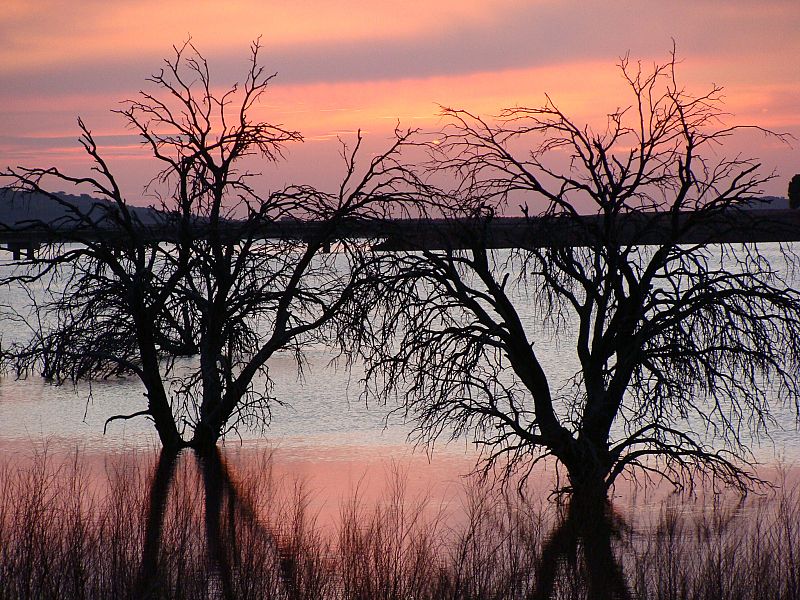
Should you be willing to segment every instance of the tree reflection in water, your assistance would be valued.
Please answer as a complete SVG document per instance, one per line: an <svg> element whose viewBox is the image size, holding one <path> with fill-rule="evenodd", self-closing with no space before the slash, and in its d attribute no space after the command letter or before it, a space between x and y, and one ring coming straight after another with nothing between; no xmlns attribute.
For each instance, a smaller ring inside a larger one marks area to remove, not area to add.
<svg viewBox="0 0 800 600"><path fill-rule="evenodd" d="M176 482L177 467L180 460L191 460L197 471L187 470L189 478L195 476L203 501L202 541L207 562L207 583L209 590L227 600L249 595L241 586L253 578L236 576L243 570L255 566L266 576L273 574L271 586L262 579L260 590L249 590L250 594L264 593L265 589L280 597L292 599L307 595L298 586L297 551L268 525L261 520L250 496L241 492L219 450L199 456L190 450L175 452L163 450L159 456L150 486L137 595L141 598L156 598L171 594L179 584L174 569L169 568L165 555L175 552L175 548L165 546L165 518ZM591 598L625 600L632 598L622 567L614 552L614 543L624 525L620 517L612 512L610 506L573 500L567 506L561 518L543 542L536 571L527 594L521 588L519 597L541 600L564 596L565 587L580 595L576 585ZM196 507L178 506L174 508L176 514L192 512ZM192 501L192 496L175 492L174 496L180 501ZM257 556L259 565L248 565ZM171 539L170 544L188 542ZM264 564L266 557L270 559L271 564Z"/></svg>
<svg viewBox="0 0 800 600"><path fill-rule="evenodd" d="M739 505L707 504L678 500L640 512L626 512L628 526L606 506L573 502L555 515L552 504L472 485L446 515L430 512L398 484L373 501L356 488L328 527L319 527L305 491L284 480L271 454L226 459L218 451L201 457L186 449L182 452L126 456L120 461L105 462L105 477L91 473L90 456L73 455L61 462L42 453L26 463L0 457L0 600L61 598L180 599L209 598L387 600L591 598L616 599L661 597L706 600L729 597L800 599L800 487L792 480L777 495ZM335 495L327 488L326 503Z"/></svg>
<svg viewBox="0 0 800 600"><path fill-rule="evenodd" d="M251 578L239 578L235 575L244 568L252 567L252 557L258 556L259 570L280 574L273 582L273 591L282 590L281 597L296 598L293 552L279 542L279 536L260 520L250 498L240 491L218 449L200 455L191 450L161 451L150 486L149 499L137 593L139 598L157 598L170 595L175 583L168 574L171 570L165 568L165 553L172 552L174 548L164 548L165 518L168 513L170 497L176 482L176 467L181 459L193 458L199 472L189 473L196 476L203 496L204 545L206 550L208 586L226 600L242 597L241 586L253 581ZM178 505L176 512L191 512L194 507ZM263 564L265 557L272 558L272 565ZM260 583L268 586L269 582L262 579ZM247 552L242 551L245 545L250 545ZM251 589L249 596L257 591Z"/></svg>
<svg viewBox="0 0 800 600"><path fill-rule="evenodd" d="M564 595L555 593L562 584L583 584L587 597L599 600L629 600L632 596L622 566L614 551L614 540L619 538L621 529L625 527L622 517L614 513L610 504L583 502L576 498L569 501L562 519L554 528L544 542L536 576L532 600L546 600ZM579 577L581 570L585 570L584 577ZM571 575L561 569L571 569Z"/></svg>
<svg viewBox="0 0 800 600"><path fill-rule="evenodd" d="M138 592L141 597L145 598L166 587L159 565L159 556L163 531L164 519L167 509L167 502L174 477L179 452L161 450L151 484L140 571L139 575Z"/></svg>

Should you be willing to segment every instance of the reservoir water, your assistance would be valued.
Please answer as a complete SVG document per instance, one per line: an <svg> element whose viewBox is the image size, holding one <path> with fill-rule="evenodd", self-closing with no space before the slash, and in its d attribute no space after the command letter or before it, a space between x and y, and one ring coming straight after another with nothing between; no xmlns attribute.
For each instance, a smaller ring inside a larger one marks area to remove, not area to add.
<svg viewBox="0 0 800 600"><path fill-rule="evenodd" d="M310 348L303 373L299 373L293 356L279 353L269 362L269 373L274 382L273 396L281 402L273 404L271 424L265 431L240 430L228 436L225 445L255 447L265 444L301 454L372 455L382 452L408 451L407 441L414 428L394 406L367 405L362 395L361 372L357 364L352 370L336 360L333 351L323 346ZM156 447L157 441L151 423L143 418L115 421L104 431L105 420L112 415L132 413L145 407L142 385L135 378L106 380L70 385L54 386L35 376L20 381L8 372L0 378L0 446L21 449L43 443L68 448L76 446L99 452ZM539 327L540 316L520 289L516 304L555 390L567 384L577 368L569 326L557 338ZM767 464L778 462L793 463L800 459L800 436L797 431L797 417L794 405L775 402L772 406L774 421L767 433L749 441L757 461ZM0 343L6 345L29 334L23 323L10 318L7 312L0 324ZM469 439L447 444L437 444L435 453L475 458ZM18 289L2 289L0 293L0 304L18 309L29 301ZM777 245L765 245L762 249L769 261L782 261ZM0 263L0 274L6 274L16 267L13 262Z"/></svg>
<svg viewBox="0 0 800 600"><path fill-rule="evenodd" d="M800 442L793 403L773 403L770 429L747 440L761 476L780 486L745 500L700 490L696 497L670 496L664 490L623 483L614 491L613 514L590 528L547 496L553 484L553 462L545 462L531 477L523 496L491 479L468 478L480 454L467 438L422 448L409 442L415 431L396 406L367 405L362 397L359 365L348 370L324 345L310 348L302 375L291 355L276 355L268 365L275 399L270 426L262 431L242 429L226 439L218 456L199 459L186 452L177 458L161 455L152 425L142 418L103 424L111 415L132 413L145 407L142 386L133 378L54 386L33 375L21 381L8 372L0 378L0 599L25 597L324 598L527 598L550 591L549 597L672 597L719 598L744 590L787 598L799 597L800 559L789 550L800 545L800 494L797 488ZM536 329L541 318L520 289L517 305L555 388L568 383L576 368L568 327L560 337ZM7 344L28 334L22 322L6 317L0 324L1 342ZM0 305L20 308L28 298L15 289L4 289ZM766 248L766 255L781 260L776 248ZM7 274L15 265L6 262L0 269Z"/></svg>

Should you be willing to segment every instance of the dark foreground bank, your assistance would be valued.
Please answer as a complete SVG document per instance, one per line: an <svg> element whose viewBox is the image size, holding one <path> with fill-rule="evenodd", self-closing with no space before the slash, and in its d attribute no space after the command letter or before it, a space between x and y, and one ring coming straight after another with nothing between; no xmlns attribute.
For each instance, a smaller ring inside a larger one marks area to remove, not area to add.
<svg viewBox="0 0 800 600"><path fill-rule="evenodd" d="M477 484L468 487L459 506L438 507L406 491L401 474L387 485L388 492L380 502L366 502L356 493L341 506L335 525L321 524L309 508L309 492L301 485L275 477L270 457L233 468L219 455L197 459L190 453L108 459L102 468L88 467L79 454L68 460L42 454L23 464L0 460L0 599L53 598L237 598L326 599L685 598L800 599L800 498L796 484L742 503L669 501L653 512L627 514L625 520L612 510L588 517L585 510L493 491Z"/></svg>

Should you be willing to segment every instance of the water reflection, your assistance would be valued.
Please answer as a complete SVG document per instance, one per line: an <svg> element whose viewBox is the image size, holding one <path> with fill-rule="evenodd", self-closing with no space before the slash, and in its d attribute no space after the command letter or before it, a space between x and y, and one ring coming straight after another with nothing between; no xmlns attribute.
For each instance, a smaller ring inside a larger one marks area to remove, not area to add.
<svg viewBox="0 0 800 600"><path fill-rule="evenodd" d="M163 528L170 488L174 479L179 453L162 450L159 456L150 489L148 509L146 516L145 534L142 553L142 557L137 586L139 596L145 598L157 595L157 591L166 588L159 565L159 555L161 547Z"/></svg>
<svg viewBox="0 0 800 600"><path fill-rule="evenodd" d="M165 531L165 520L170 512L170 499L175 498L180 503L188 500L202 506L202 529L204 540L208 593L229 600L241 597L243 580L237 575L257 555L262 573L272 572L271 592L286 599L309 597L299 587L298 553L291 542L262 521L251 496L241 491L219 449L206 455L196 455L191 449L178 452L161 451L151 479L137 592L139 598L159 598L173 594L178 584L165 556L175 551L174 545L187 542ZM625 526L621 517L609 507L573 502L568 505L543 541L535 571L516 579L520 583L514 597L542 600L564 596L565 587L580 587L590 598L624 600L632 598L622 566L615 553L614 546ZM177 467L182 460L187 468L182 471L197 485L201 499L184 490L175 490ZM176 516L191 513L196 507L178 505L171 507ZM442 581L442 592L452 584ZM399 535L402 531L390 531L388 535ZM369 524L361 523L364 529L369 530ZM165 544L166 534L173 538ZM366 555L355 559L369 560ZM275 499L267 499L267 505Z"/></svg>
<svg viewBox="0 0 800 600"><path fill-rule="evenodd" d="M535 581L535 589L532 600L548 600L565 595L558 590L566 582L573 583L581 580L588 598L603 600L626 600L632 597L622 566L614 551L614 544L621 536L621 531L627 527L622 517L614 512L610 504L597 506L572 500L568 505L562 518L547 537L543 546ZM565 569L569 569L571 574L565 573ZM581 570L584 576L580 578Z"/></svg>
<svg viewBox="0 0 800 600"><path fill-rule="evenodd" d="M229 600L242 597L242 585L246 580L237 577L237 573L248 565L242 563L257 555L261 567L278 574L272 583L288 598L296 597L293 551L280 542L279 536L260 520L251 499L239 489L218 448L200 455L191 450L173 451L161 450L151 481L142 555L136 595L141 598L157 598L173 596L175 582L165 567L164 554L175 549L164 545L165 519L169 513L169 502L176 483L177 466L182 459L192 463L198 472L188 474L190 479L200 484L202 497L204 544L206 551L207 582L210 594ZM175 510L184 514L190 513L195 507L178 505ZM178 494L178 502L187 497L183 494ZM269 585L269 578L261 583ZM252 553L257 548L262 552Z"/></svg>
<svg viewBox="0 0 800 600"><path fill-rule="evenodd" d="M800 597L800 490L794 481L776 496L749 500L744 504L695 504L674 498L659 510L631 509L623 519L608 508L572 504L559 511L550 502L471 484L444 512L424 503L388 473L378 496L364 496L355 489L322 526L315 520L313 503L283 471L297 472L297 463L277 461L271 453L215 453L200 457L188 450L179 453L126 455L113 459L77 454L64 458L36 455L27 462L0 455L0 600L24 598L223 598L254 598L357 600L420 600L493 598L535 600L542 598L726 598ZM328 462L326 483L345 476ZM333 491L326 485L320 495L330 498Z"/></svg>

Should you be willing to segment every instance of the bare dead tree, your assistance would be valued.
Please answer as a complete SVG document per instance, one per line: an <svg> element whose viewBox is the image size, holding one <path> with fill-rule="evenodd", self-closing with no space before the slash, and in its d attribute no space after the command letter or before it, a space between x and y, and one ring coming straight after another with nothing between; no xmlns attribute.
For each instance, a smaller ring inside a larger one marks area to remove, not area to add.
<svg viewBox="0 0 800 600"><path fill-rule="evenodd" d="M144 218L130 207L87 127L80 121L81 143L93 162L93 177L73 177L52 168L19 168L8 171L19 191L43 194L65 206L66 217L58 223L30 223L31 228L57 229L72 242L24 263L12 280L27 287L35 303L30 318L32 340L13 349L10 356L18 373L40 372L57 382L115 376L137 376L145 387L147 407L109 420L146 416L153 420L164 447L210 449L220 437L241 425L262 426L268 423L272 398L267 363L277 351L292 351L301 367L306 345L324 338L325 328L358 282L357 257L368 246L348 240L340 228L346 220L380 218L401 198L396 155L411 133L398 131L388 149L359 165L360 133L353 148L343 147L345 174L339 189L331 194L298 184L263 196L253 187L253 174L243 169L241 160L252 155L269 164L280 160L286 144L301 140L299 132L251 119L250 114L273 78L259 63L259 42L252 44L249 68L243 85L218 94L212 86L208 63L189 41L149 80L154 87L117 111L164 168L147 188L159 197L159 206ZM263 240L262 228L286 219L313 219L317 224L301 239ZM54 184L82 185L99 198L88 215L51 190ZM336 241L336 252L324 252Z"/></svg>
<svg viewBox="0 0 800 600"><path fill-rule="evenodd" d="M631 106L613 111L602 131L575 123L550 99L540 108L512 107L492 123L463 110L444 110L450 123L432 146L432 171L455 175L456 187L448 192L429 190L428 210L464 224L459 249L413 253L380 259L371 323L359 342L367 363L368 393L386 401L398 396L407 414L417 419L419 436L424 441L468 435L485 449L485 467L527 473L541 458L553 455L569 480L564 490L588 498L604 498L619 475L659 475L682 487L701 474L744 489L754 482L748 440L769 430L775 402L798 403L800 388L800 294L792 279L798 259L792 246L768 251L755 244L709 245L720 227L770 227L760 211L744 212L772 175L759 175L757 160L720 155L724 142L742 128L721 126L721 87L693 97L676 82L674 56L649 72L625 58L619 66L632 95ZM510 204L520 204L530 223L532 238L549 241L508 253L490 250L486 224ZM547 340L575 349L561 367L574 365L574 374L563 386L547 367ZM572 231L576 237L559 245L552 231Z"/></svg>

